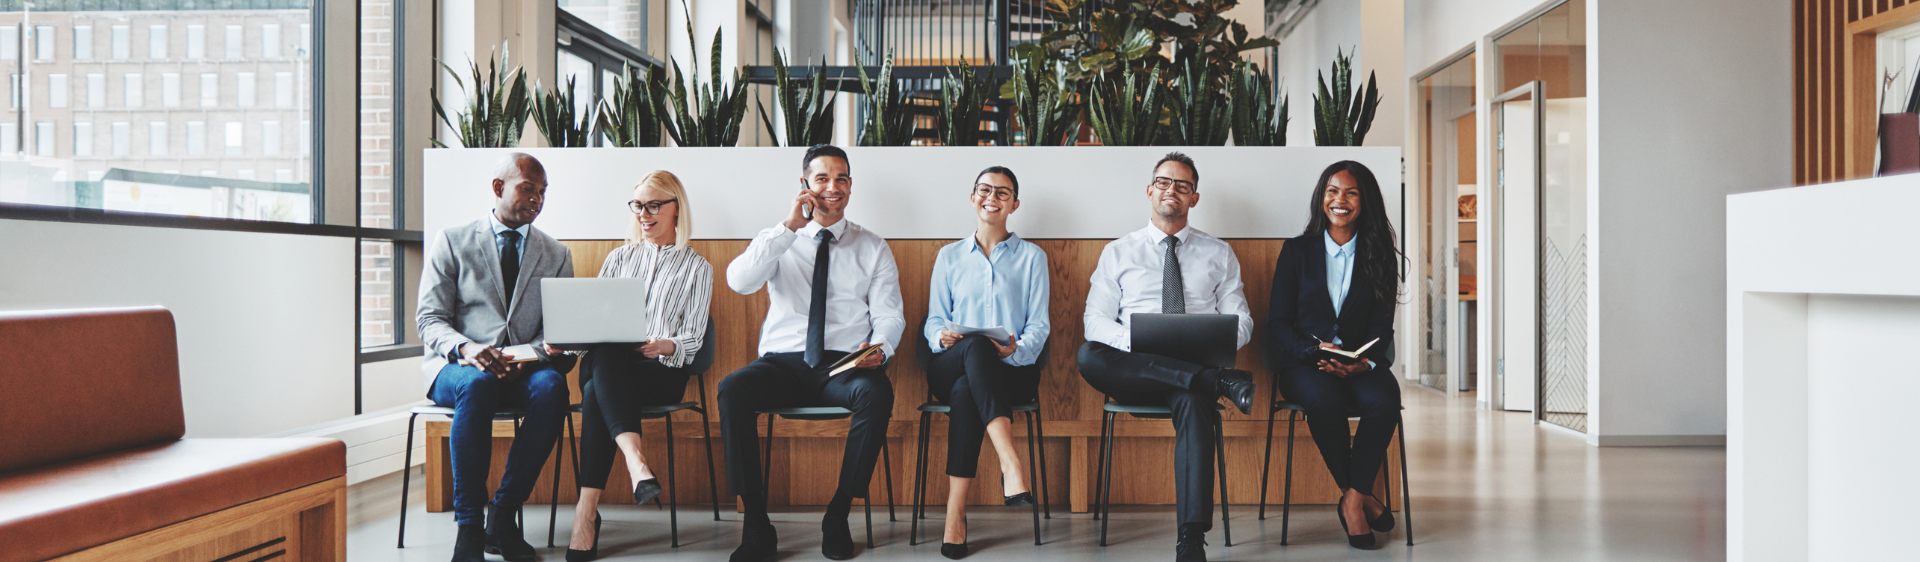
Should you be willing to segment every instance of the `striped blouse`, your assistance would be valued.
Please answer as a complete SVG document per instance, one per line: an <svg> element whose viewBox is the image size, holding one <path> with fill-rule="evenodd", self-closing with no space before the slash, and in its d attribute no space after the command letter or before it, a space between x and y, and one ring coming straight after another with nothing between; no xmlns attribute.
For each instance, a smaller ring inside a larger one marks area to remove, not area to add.
<svg viewBox="0 0 1920 562"><path fill-rule="evenodd" d="M649 337L674 340L675 352L660 359L663 365L676 368L687 366L704 343L702 339L708 319L713 274L710 263L689 246L663 246L643 241L620 247L609 254L598 276L604 278L651 278L647 304L650 315Z"/></svg>

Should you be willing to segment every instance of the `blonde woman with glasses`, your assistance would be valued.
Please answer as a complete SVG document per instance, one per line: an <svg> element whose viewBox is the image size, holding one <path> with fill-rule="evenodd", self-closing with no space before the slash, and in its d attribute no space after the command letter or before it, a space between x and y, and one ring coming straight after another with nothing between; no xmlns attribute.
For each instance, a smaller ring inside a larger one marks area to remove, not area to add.
<svg viewBox="0 0 1920 562"><path fill-rule="evenodd" d="M703 345L713 278L710 263L688 245L692 229L688 197L678 178L665 170L648 173L634 187L631 200L624 203L633 218L628 244L609 253L598 277L641 278L650 279L647 306L651 313L647 342L639 347L604 345L587 351L580 376L583 408L581 490L566 560L573 562L596 559L601 518L597 512L617 450L625 462L635 502L644 505L663 490L641 452L641 421L638 408L681 403L690 374L686 368Z"/></svg>

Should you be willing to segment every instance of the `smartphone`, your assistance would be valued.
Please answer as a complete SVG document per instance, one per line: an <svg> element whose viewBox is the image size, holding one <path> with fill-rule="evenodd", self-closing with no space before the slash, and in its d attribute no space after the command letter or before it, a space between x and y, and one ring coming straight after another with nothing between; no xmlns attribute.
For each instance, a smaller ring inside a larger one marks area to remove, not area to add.
<svg viewBox="0 0 1920 562"><path fill-rule="evenodd" d="M813 218L812 205L808 204L802 204L801 208L804 218L811 221ZM801 179L800 182L803 192L807 192L810 191L809 184L805 179Z"/></svg>

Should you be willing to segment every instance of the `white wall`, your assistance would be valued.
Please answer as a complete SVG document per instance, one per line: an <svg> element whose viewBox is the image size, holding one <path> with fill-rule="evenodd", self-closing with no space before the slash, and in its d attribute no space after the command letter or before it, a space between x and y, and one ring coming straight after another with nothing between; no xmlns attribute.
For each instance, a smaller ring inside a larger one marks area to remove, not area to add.
<svg viewBox="0 0 1920 562"><path fill-rule="evenodd" d="M356 341L354 325L354 240L346 238L8 220L0 220L0 296L0 309L19 310L161 305L174 313L188 437L252 437L352 416Z"/></svg>
<svg viewBox="0 0 1920 562"><path fill-rule="evenodd" d="M1450 55L1472 46L1482 37L1502 26L1515 21L1543 4L1543 0L1404 0L1405 24L1405 70L1408 77L1434 66Z"/></svg>
<svg viewBox="0 0 1920 562"><path fill-rule="evenodd" d="M1589 306L1590 439L1602 445L1685 442L1684 436L1717 436L1726 433L1726 286L1713 280L1726 279L1726 194L1792 185L1792 19L1788 0L1698 0L1686 3L1655 0L1589 0L1589 169L1590 269ZM1680 441L1647 441L1645 436L1681 436Z"/></svg>
<svg viewBox="0 0 1920 562"><path fill-rule="evenodd" d="M1287 134L1287 146L1313 146L1313 97L1317 89L1319 74L1329 70L1338 52L1357 53L1362 45L1362 2L1347 0L1321 1L1278 47L1278 58L1274 69L1290 102L1290 122ZM1363 86L1368 70L1374 70L1364 51L1354 55L1354 79ZM1388 120L1376 116L1374 134L1395 128L1402 119ZM1384 98L1381 107L1404 103L1401 98ZM1378 80L1392 82L1398 74L1380 74Z"/></svg>
<svg viewBox="0 0 1920 562"><path fill-rule="evenodd" d="M1810 295L1807 310L1807 504L1808 560L1889 560L1912 556L1911 546L1888 541L1860 541L1859 513L1875 513L1875 525L1884 528L1912 528L1920 523L1920 511L1887 508L1920 500L1920 489L1911 484L1912 467L1920 463L1920 448L1887 441L1890 433L1871 429L1903 427L1910 423L1911 397L1920 395L1920 362L1889 359L1887 354L1861 352L1868 349L1905 349L1920 341L1920 298L1886 296ZM1882 493L1862 493L1863 488L1879 488Z"/></svg>

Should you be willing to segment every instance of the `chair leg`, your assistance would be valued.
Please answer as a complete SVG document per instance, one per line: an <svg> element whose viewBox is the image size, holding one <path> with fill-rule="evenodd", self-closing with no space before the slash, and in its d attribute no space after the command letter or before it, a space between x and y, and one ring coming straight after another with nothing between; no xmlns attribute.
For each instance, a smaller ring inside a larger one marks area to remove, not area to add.
<svg viewBox="0 0 1920 562"><path fill-rule="evenodd" d="M554 458L552 480L552 489L550 499L549 541L548 548L554 548L555 532L557 524L557 510L560 500L558 495L561 465L562 458L564 454L563 444L556 442L553 454Z"/></svg>
<svg viewBox="0 0 1920 562"><path fill-rule="evenodd" d="M871 494L868 492L867 497L863 498L863 506L865 514L866 528L867 548L869 551L876 547L873 538L871 499Z"/></svg>
<svg viewBox="0 0 1920 562"><path fill-rule="evenodd" d="M411 455L414 433L415 420L418 414L411 414L408 419L406 443L406 448L403 455L403 485L399 523L399 529L397 541L397 548L404 548L404 531L406 523L408 498L411 472Z"/></svg>
<svg viewBox="0 0 1920 562"><path fill-rule="evenodd" d="M677 536L677 479L675 475L675 439L672 421L673 415L670 413L664 417L666 430L668 469L668 477L667 490L669 498L670 538L672 547L677 549L680 545Z"/></svg>
<svg viewBox="0 0 1920 562"><path fill-rule="evenodd" d="M897 522L895 511L895 507L897 503L892 475L890 456L890 447L883 441L882 451L883 461L884 479L887 487L886 491L888 496L888 518L889 522Z"/></svg>
<svg viewBox="0 0 1920 562"><path fill-rule="evenodd" d="M1402 510L1406 520L1405 541L1408 546L1413 546L1413 527L1411 513L1410 493L1405 446L1406 435L1404 429L1404 420L1399 427L1400 441L1398 446L1400 454L1401 466L1401 486L1403 497Z"/></svg>
<svg viewBox="0 0 1920 562"><path fill-rule="evenodd" d="M524 519L525 515L524 509L520 509L515 511L516 524L523 529L525 528L525 523ZM514 431L514 437L518 439L521 423L521 418L513 418Z"/></svg>
<svg viewBox="0 0 1920 562"><path fill-rule="evenodd" d="M1038 410L1031 415L1040 441L1038 448L1039 454L1039 479L1041 492L1040 496L1043 518L1051 520L1050 505L1050 487L1048 483L1048 476L1045 446L1045 435L1043 418Z"/></svg>
<svg viewBox="0 0 1920 562"><path fill-rule="evenodd" d="M1116 414L1106 412L1103 430L1103 459L1101 463L1103 472L1100 478L1102 497L1100 503L1102 518L1099 545L1103 547L1107 546L1107 532L1111 516L1111 489L1113 485L1111 478L1113 463L1111 459L1113 445L1112 445Z"/></svg>
<svg viewBox="0 0 1920 562"><path fill-rule="evenodd" d="M1035 482L1035 474L1036 448L1037 442L1033 420L1034 416L1032 412L1028 412L1027 417L1029 455L1027 466L1028 471L1027 482L1030 491L1038 491ZM1037 546L1041 545L1040 514L1039 502L1035 501L1031 507L1034 530L1034 544Z"/></svg>
<svg viewBox="0 0 1920 562"><path fill-rule="evenodd" d="M927 432L927 427L930 416L930 412L922 412L916 437L916 473L914 477L914 491L912 498L914 505L910 513L910 546L917 545L917 532L920 520L924 518L923 513L927 451L929 446L929 436Z"/></svg>
<svg viewBox="0 0 1920 562"><path fill-rule="evenodd" d="M720 501L717 489L717 481L711 445L712 441L710 431L710 426L707 413L704 406L697 409L701 415L702 420L701 425L703 432L703 442L706 452L706 463L708 467L709 477L710 498L713 506L714 520L720 522Z"/></svg>
<svg viewBox="0 0 1920 562"><path fill-rule="evenodd" d="M1271 455L1273 447L1273 428L1276 414L1278 410L1270 407L1266 430L1266 438L1264 447L1260 496L1259 503L1258 520L1264 520L1267 501L1270 475Z"/></svg>
<svg viewBox="0 0 1920 562"><path fill-rule="evenodd" d="M1287 545L1288 532L1290 519L1291 477L1292 470L1296 423L1301 414L1297 411L1289 411L1289 428L1287 436L1287 452L1285 464L1285 476L1283 482L1283 507L1281 545Z"/></svg>
<svg viewBox="0 0 1920 562"><path fill-rule="evenodd" d="M775 414L767 414L766 435L762 457L763 463L763 484L762 493L766 495L770 498L770 477L772 461L771 455L771 451L774 439L773 429Z"/></svg>
<svg viewBox="0 0 1920 562"><path fill-rule="evenodd" d="M1231 547L1231 523L1228 509L1230 504L1227 489L1228 480L1226 470L1227 461L1224 452L1225 447L1223 425L1220 419L1220 414L1216 412L1216 418L1214 426L1216 441L1216 455L1220 500L1220 504L1223 528L1223 546Z"/></svg>
<svg viewBox="0 0 1920 562"><path fill-rule="evenodd" d="M1095 473L1095 487L1091 496L1093 503L1092 510L1092 517L1096 520L1102 520L1101 507L1101 500L1104 482L1103 477L1107 455L1105 433L1107 429L1107 422L1110 414L1103 412L1103 416L1100 435L1097 441L1100 447L1100 451L1097 456L1098 462Z"/></svg>

